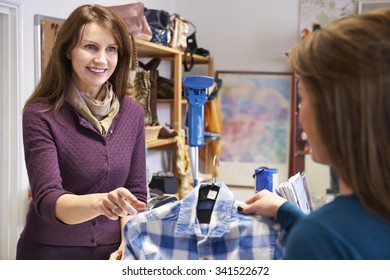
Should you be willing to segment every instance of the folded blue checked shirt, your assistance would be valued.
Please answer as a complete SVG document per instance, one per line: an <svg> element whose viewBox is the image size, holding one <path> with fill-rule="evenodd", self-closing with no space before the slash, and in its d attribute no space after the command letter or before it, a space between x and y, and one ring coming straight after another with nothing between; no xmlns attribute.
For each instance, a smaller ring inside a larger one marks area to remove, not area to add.
<svg viewBox="0 0 390 280"><path fill-rule="evenodd" d="M234 195L224 183L218 183L219 189L209 223L199 223L197 215L197 208L200 186L195 187L185 198L138 214L129 220L124 228L124 238L125 242L124 259L147 260L197 260L201 259L218 260L236 260L243 259L248 260L261 259L274 260L283 258L285 239L285 233L274 219L266 218L253 215L245 215L236 211Z"/></svg>

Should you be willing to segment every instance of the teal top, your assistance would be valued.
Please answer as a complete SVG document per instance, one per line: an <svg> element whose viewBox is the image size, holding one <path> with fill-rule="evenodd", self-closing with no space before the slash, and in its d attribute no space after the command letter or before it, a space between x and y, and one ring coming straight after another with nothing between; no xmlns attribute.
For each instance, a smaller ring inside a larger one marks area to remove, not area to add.
<svg viewBox="0 0 390 280"><path fill-rule="evenodd" d="M281 206L277 214L277 219L282 226L288 233L284 257L286 259L291 259L306 260L310 259L331 260L347 259L384 260L390 260L390 222L368 211L359 201L355 194L347 196L339 196L329 203L307 216L302 212L292 203L288 201Z"/></svg>

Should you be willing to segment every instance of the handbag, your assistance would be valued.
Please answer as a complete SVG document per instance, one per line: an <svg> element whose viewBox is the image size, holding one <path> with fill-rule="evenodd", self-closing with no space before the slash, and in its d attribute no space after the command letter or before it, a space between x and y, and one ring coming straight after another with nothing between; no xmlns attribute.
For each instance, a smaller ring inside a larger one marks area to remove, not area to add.
<svg viewBox="0 0 390 280"><path fill-rule="evenodd" d="M166 11L165 10L149 9L145 8L144 13L152 32L152 38L150 41L154 43L166 46L168 46L168 42L169 42L171 37L168 26L171 22L170 14Z"/></svg>
<svg viewBox="0 0 390 280"><path fill-rule="evenodd" d="M136 38L148 41L152 40L152 32L149 25L147 20L144 14L144 5L141 1L136 3L131 3L122 5L112 6L106 6L111 10L121 18L122 18L125 24L128 31L132 35Z"/></svg>
<svg viewBox="0 0 390 280"><path fill-rule="evenodd" d="M172 31L172 36L169 45L170 47L182 50L184 51L184 58L183 62L185 71L189 71L193 68L194 64L194 60L193 55L197 48L196 33L196 28L193 23L184 18L177 13L171 15L172 19L171 22L170 27ZM190 25L195 30L188 36ZM187 58L189 55L189 65Z"/></svg>
<svg viewBox="0 0 390 280"><path fill-rule="evenodd" d="M141 105L144 111L144 121L145 125L151 125L153 120L152 121L151 102L151 92L150 71L146 70L139 66L138 57L134 37L130 33L132 51L131 66L128 79L128 88L130 97L134 99L138 103Z"/></svg>
<svg viewBox="0 0 390 280"><path fill-rule="evenodd" d="M169 79L161 76L158 76L157 83L157 97L160 99L174 99L174 81L173 79Z"/></svg>
<svg viewBox="0 0 390 280"><path fill-rule="evenodd" d="M192 53L196 53L196 52L198 48L196 37L196 27L190 22L189 22L192 27L193 27L194 31L189 35L188 35L186 40L187 42L187 46L186 50Z"/></svg>
<svg viewBox="0 0 390 280"><path fill-rule="evenodd" d="M173 14L173 19L171 23L172 33L172 37L169 46L171 47L180 49L184 51L184 60L183 58L184 70L185 72L191 71L195 64L193 55L198 54L204 56L209 56L209 51L205 49L198 47L196 36L197 29L193 23L177 14ZM189 36L188 34L190 29L190 25L193 30Z"/></svg>
<svg viewBox="0 0 390 280"><path fill-rule="evenodd" d="M184 50L192 54L195 54L207 57L207 56L211 55L210 54L209 50L203 48L199 48L197 43L196 36L196 27L191 23L189 23L193 26L194 30L187 38L187 48L188 49Z"/></svg>
<svg viewBox="0 0 390 280"><path fill-rule="evenodd" d="M188 23L192 26L193 30L193 32L189 35L187 36L186 40L187 46L185 50L184 51L184 58L183 62L184 66L184 69L186 72L191 71L194 65L194 61L193 54L195 54L198 48L197 44L196 35L196 28L193 23L192 23L188 21ZM188 65L188 60L187 58L189 55L189 63Z"/></svg>
<svg viewBox="0 0 390 280"><path fill-rule="evenodd" d="M171 20L170 27L172 34L169 44L170 47L178 49L185 50L187 47L187 38L189 29L189 25L188 21L178 14L172 14L171 16Z"/></svg>
<svg viewBox="0 0 390 280"><path fill-rule="evenodd" d="M150 81L150 92L151 90L150 99L150 105L152 121L152 125L154 124L158 124L157 109L157 93L158 81L159 73L158 69L157 69L161 61L161 58L154 58L152 59L146 63L139 61L139 65L144 69L148 71L149 71Z"/></svg>

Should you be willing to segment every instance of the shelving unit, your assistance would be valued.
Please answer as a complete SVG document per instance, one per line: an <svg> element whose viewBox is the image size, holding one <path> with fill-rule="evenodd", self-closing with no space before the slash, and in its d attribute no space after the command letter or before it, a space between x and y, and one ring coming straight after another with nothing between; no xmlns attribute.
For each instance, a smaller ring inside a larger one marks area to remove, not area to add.
<svg viewBox="0 0 390 280"><path fill-rule="evenodd" d="M183 66L183 62L190 62L191 58L190 54L186 54L180 50L156 44L147 41L135 39L138 56L140 58L153 58L158 57L164 60L171 61L171 76L174 81L174 99L158 99L157 103L163 105L160 103L168 103L171 109L171 127L176 131L181 131L183 124L183 113L187 105L187 100L182 98L182 88ZM178 136L173 138L152 140L146 143L148 149L161 150L163 151L170 150L176 151L176 144L178 140ZM207 65L207 75L214 77L214 59L211 57L206 57L198 55L193 55L194 63L196 65ZM172 166L176 166L176 153L172 152ZM182 198L180 187L179 185L178 188L177 197Z"/></svg>
<svg viewBox="0 0 390 280"><path fill-rule="evenodd" d="M150 58L158 57L164 59L172 61L173 76L174 82L174 97L172 111L172 120L171 124L173 129L177 131L181 131L182 117L181 102L182 82L181 84L182 78L182 52L179 50L142 40L135 39L138 55L139 57ZM168 139L169 141L165 139L162 140L158 139L151 143L147 143L148 148L153 148L169 144L177 142L175 139Z"/></svg>
<svg viewBox="0 0 390 280"><path fill-rule="evenodd" d="M169 47L160 45L143 40L135 39L137 51L140 58L151 58L158 57L165 60L170 60L172 63L172 77L174 81L174 99L170 100L158 100L158 102L172 102L172 118L171 122L172 128L176 131L181 131L183 121L182 118L182 107L187 101L182 98L182 91L183 63L184 59L190 62L190 54L185 55L183 51ZM207 71L209 76L214 76L214 59L211 57L206 57L198 55L193 55L194 63L198 65L207 65L208 69ZM156 148L176 143L176 138L170 139L158 139L147 143L147 148Z"/></svg>

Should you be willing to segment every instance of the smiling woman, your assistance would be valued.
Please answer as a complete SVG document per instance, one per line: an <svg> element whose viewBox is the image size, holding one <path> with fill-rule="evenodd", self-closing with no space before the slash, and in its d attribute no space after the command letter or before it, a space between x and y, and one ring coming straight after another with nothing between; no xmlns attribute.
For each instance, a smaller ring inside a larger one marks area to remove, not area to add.
<svg viewBox="0 0 390 280"><path fill-rule="evenodd" d="M71 61L73 70L72 75L73 80L79 90L83 92L83 94L88 96L93 99L96 99L101 87L109 78L115 70L118 60L117 44L114 37L111 32L101 27L95 23L90 23L85 26L80 39L76 46L66 54L67 58Z"/></svg>
<svg viewBox="0 0 390 280"><path fill-rule="evenodd" d="M26 166L31 188L32 197L24 229L20 237L17 248L17 259L96 259L121 258L122 253L121 236L121 227L133 215L145 207L147 191L146 182L144 115L142 107L127 95L127 79L130 67L131 49L131 42L123 21L108 9L98 5L83 5L74 10L60 27L48 64L36 89L27 101L23 113L23 138Z"/></svg>

